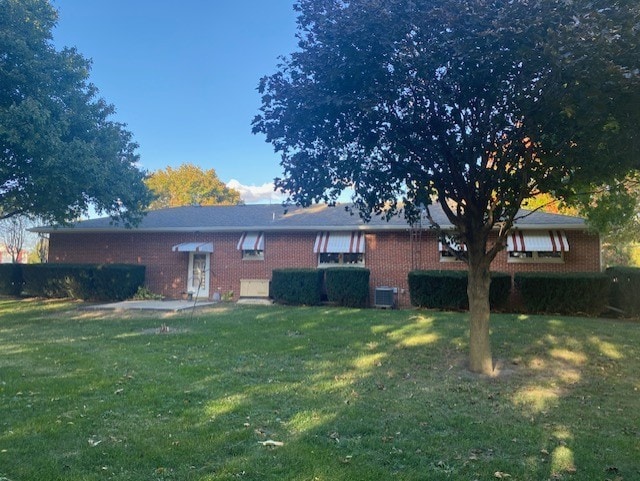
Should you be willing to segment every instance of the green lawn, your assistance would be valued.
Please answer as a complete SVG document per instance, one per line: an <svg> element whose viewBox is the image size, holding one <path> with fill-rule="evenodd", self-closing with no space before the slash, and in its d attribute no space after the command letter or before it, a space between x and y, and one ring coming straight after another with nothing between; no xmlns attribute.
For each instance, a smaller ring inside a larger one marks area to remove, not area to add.
<svg viewBox="0 0 640 481"><path fill-rule="evenodd" d="M506 315L495 315L492 320L494 353L499 365L499 375L493 378L474 376L465 369L467 338L465 313L230 306L181 315L137 313L96 314L76 309L76 303L0 300L0 480L272 480L276 481L397 480L627 480L640 479L640 324L599 319ZM164 323L170 332L158 333Z"/></svg>

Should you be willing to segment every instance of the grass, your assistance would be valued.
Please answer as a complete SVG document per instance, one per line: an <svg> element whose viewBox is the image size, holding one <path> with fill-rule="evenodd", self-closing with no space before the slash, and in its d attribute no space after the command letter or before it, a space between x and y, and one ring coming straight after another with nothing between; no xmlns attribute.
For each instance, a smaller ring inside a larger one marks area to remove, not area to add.
<svg viewBox="0 0 640 481"><path fill-rule="evenodd" d="M631 480L640 478L640 324L588 318L496 315L492 319L494 355L498 361L498 374L492 378L472 375L465 369L467 334L465 314L422 311L347 310L335 308L221 307L188 315L130 313L98 314L77 310L74 303L0 299L0 480L303 480L314 481L399 479L404 480ZM160 333L163 324L170 332Z"/></svg>

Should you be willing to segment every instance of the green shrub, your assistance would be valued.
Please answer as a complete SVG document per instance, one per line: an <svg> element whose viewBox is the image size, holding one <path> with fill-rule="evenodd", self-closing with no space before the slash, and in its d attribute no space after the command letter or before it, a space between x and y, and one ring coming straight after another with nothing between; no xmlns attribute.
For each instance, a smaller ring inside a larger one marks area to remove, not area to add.
<svg viewBox="0 0 640 481"><path fill-rule="evenodd" d="M421 307L441 309L468 309L468 297L467 293L468 277L467 271L439 270L429 271L411 271L408 277L411 305ZM502 308L507 304L511 288L511 275L504 273L491 273L490 304L492 308Z"/></svg>
<svg viewBox="0 0 640 481"><path fill-rule="evenodd" d="M17 296L21 294L23 286L22 264L15 264L0 264L0 295Z"/></svg>
<svg viewBox="0 0 640 481"><path fill-rule="evenodd" d="M512 279L511 274L499 272L491 272L490 299L490 305L492 309L503 309L507 307L512 288Z"/></svg>
<svg viewBox="0 0 640 481"><path fill-rule="evenodd" d="M23 272L24 280L24 290L28 295L40 297L57 298L72 298L85 300L106 301L113 301L122 300L132 297L144 282L145 272L145 266L109 264L100 265L48 264L31 264L24 266Z"/></svg>
<svg viewBox="0 0 640 481"><path fill-rule="evenodd" d="M325 287L328 301L342 306L351 307L366 307L369 303L369 285L370 271L366 269L354 267L333 267L325 269Z"/></svg>
<svg viewBox="0 0 640 481"><path fill-rule="evenodd" d="M133 300L161 300L165 297L163 295L152 292L148 287L144 286L140 286L132 297Z"/></svg>
<svg viewBox="0 0 640 481"><path fill-rule="evenodd" d="M413 306L440 309L463 309L468 307L467 292L467 271L447 271L431 270L429 271L411 271L408 275L408 282L410 294L410 301Z"/></svg>
<svg viewBox="0 0 640 481"><path fill-rule="evenodd" d="M515 285L522 298L526 311L533 313L549 313L598 315L604 310L608 302L609 285L610 281L606 274L596 273L517 273L514 277Z"/></svg>
<svg viewBox="0 0 640 481"><path fill-rule="evenodd" d="M275 269L272 274L272 279L270 285L270 295L278 303L298 305L319 305L321 301L323 271L318 269Z"/></svg>
<svg viewBox="0 0 640 481"><path fill-rule="evenodd" d="M609 277L611 281L610 298L610 305L618 309L622 310L625 316L636 317L640 316L640 268L626 267L611 267L606 270L606 273Z"/></svg>

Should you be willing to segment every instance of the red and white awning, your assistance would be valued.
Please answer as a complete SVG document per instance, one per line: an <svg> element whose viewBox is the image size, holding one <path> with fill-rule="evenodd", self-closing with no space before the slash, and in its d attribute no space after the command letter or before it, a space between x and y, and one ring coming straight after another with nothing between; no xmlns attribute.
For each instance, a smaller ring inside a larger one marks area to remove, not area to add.
<svg viewBox="0 0 640 481"><path fill-rule="evenodd" d="M507 239L507 248L508 252L523 252L527 251L550 252L565 252L569 251L569 245L565 233L557 230L541 231L523 231L517 230L510 233Z"/></svg>
<svg viewBox="0 0 640 481"><path fill-rule="evenodd" d="M172 246L172 252L185 252L208 253L214 253L214 247L212 242L208 242L204 243L200 242L187 242Z"/></svg>
<svg viewBox="0 0 640 481"><path fill-rule="evenodd" d="M237 245L237 250L256 251L260 251L264 250L264 234L261 232L244 232L241 236L239 241Z"/></svg>
<svg viewBox="0 0 640 481"><path fill-rule="evenodd" d="M365 253L365 234L361 231L354 231L352 232L322 232L318 233L314 246L314 253Z"/></svg>

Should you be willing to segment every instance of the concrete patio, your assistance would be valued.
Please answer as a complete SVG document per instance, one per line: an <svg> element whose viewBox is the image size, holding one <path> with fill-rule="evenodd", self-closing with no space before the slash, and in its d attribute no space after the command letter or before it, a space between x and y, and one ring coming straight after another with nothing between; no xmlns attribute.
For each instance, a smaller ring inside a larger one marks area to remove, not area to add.
<svg viewBox="0 0 640 481"><path fill-rule="evenodd" d="M82 307L83 310L112 310L117 311L136 310L153 311L178 312L196 308L209 307L219 303L216 302L201 300L196 301L178 300L129 300L119 302L91 305Z"/></svg>

